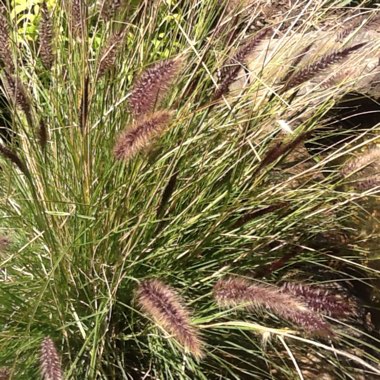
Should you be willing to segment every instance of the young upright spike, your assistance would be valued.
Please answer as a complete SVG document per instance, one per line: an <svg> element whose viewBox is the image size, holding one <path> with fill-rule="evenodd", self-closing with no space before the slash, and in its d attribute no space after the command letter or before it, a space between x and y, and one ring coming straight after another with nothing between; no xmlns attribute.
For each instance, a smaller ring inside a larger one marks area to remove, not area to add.
<svg viewBox="0 0 380 380"><path fill-rule="evenodd" d="M41 372L44 380L62 380L63 376L60 359L54 343L50 337L45 337L41 345L40 358Z"/></svg>
<svg viewBox="0 0 380 380"><path fill-rule="evenodd" d="M30 109L31 111L30 101L28 97L24 86L21 80L18 76L14 76L5 71L5 75L6 81L5 86L9 96L12 101L23 110L28 117L30 116Z"/></svg>
<svg viewBox="0 0 380 380"><path fill-rule="evenodd" d="M167 94L168 90L176 78L182 66L183 60L179 58L162 61L157 63L145 70L139 78L135 81L129 100L129 105L133 116L137 118L145 115L152 111Z"/></svg>
<svg viewBox="0 0 380 380"><path fill-rule="evenodd" d="M54 62L54 56L52 44L53 40L53 31L51 18L47 6L46 1L41 2L41 10L40 33L40 55L42 62L47 69L51 68Z"/></svg>
<svg viewBox="0 0 380 380"><path fill-rule="evenodd" d="M38 137L40 145L42 150L45 151L46 149L48 138L48 132L45 120L41 119L38 131Z"/></svg>
<svg viewBox="0 0 380 380"><path fill-rule="evenodd" d="M8 27L8 22L5 16L5 6L2 4L0 4L0 60L3 64L8 72L13 73L15 69L10 48L10 39Z"/></svg>
<svg viewBox="0 0 380 380"><path fill-rule="evenodd" d="M118 159L127 161L139 152L143 148L149 145L155 137L160 135L165 129L170 121L171 113L167 111L159 111L143 119L136 124L128 128L123 132L121 134L117 140L114 150L115 157Z"/></svg>
<svg viewBox="0 0 380 380"><path fill-rule="evenodd" d="M189 312L183 305L179 297L173 289L158 280L144 280L139 286L137 292L137 300L142 310L150 316L159 325L172 334L179 343L184 347L185 351L190 353L197 358L202 358L204 354L202 348L202 343L194 326L192 326Z"/></svg>
<svg viewBox="0 0 380 380"><path fill-rule="evenodd" d="M325 336L331 334L330 326L317 314L312 312L301 300L291 295L282 293L279 288L253 283L247 280L239 278L229 278L219 280L214 288L214 297L219 306L223 307L242 306L252 310L262 308L272 312L283 319L290 321L312 334Z"/></svg>

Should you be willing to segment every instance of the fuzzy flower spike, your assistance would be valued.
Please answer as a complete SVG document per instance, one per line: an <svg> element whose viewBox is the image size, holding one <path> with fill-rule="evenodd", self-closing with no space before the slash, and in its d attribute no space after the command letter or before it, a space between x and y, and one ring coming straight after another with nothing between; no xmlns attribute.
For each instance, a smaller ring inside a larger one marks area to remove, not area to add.
<svg viewBox="0 0 380 380"><path fill-rule="evenodd" d="M173 289L158 280L144 280L139 286L137 292L137 301L143 312L147 314L159 325L171 334L184 347L185 351L191 353L194 357L199 358L203 357L202 343L195 328L191 324L190 315L186 308L184 307L180 298Z"/></svg>

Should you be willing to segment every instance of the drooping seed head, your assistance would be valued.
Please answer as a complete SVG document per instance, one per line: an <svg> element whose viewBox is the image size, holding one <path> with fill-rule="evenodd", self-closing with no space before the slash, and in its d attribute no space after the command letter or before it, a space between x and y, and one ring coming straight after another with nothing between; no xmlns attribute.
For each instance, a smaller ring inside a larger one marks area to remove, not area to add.
<svg viewBox="0 0 380 380"><path fill-rule="evenodd" d="M359 155L357 158L348 160L343 166L340 172L343 177L346 177L352 174L359 172L364 169L368 167L373 165L374 163L378 163L380 158L380 148L374 147Z"/></svg>
<svg viewBox="0 0 380 380"><path fill-rule="evenodd" d="M0 155L4 157L6 159L10 161L18 167L21 172L27 176L30 176L29 170L28 170L26 165L14 151L4 145L0 144Z"/></svg>
<svg viewBox="0 0 380 380"><path fill-rule="evenodd" d="M17 76L12 75L5 71L5 76L6 80L5 84L6 90L11 100L24 111L27 115L30 114L30 102L28 97L24 86L21 79Z"/></svg>
<svg viewBox="0 0 380 380"><path fill-rule="evenodd" d="M9 380L10 378L10 372L9 368L3 367L1 368L0 369L0 380Z"/></svg>
<svg viewBox="0 0 380 380"><path fill-rule="evenodd" d="M223 68L220 70L219 81L220 83L215 93L214 94L213 99L216 100L227 93L231 84L235 81L242 67L246 62L247 57L252 53L255 48L259 45L272 29L268 28L258 33L256 36L238 50L236 54L224 64Z"/></svg>
<svg viewBox="0 0 380 380"><path fill-rule="evenodd" d="M360 43L355 45L333 53L324 56L312 64L303 69L296 72L290 78L284 86L281 91L287 91L299 85L308 81L332 65L342 61L354 52L362 48L367 43Z"/></svg>
<svg viewBox="0 0 380 380"><path fill-rule="evenodd" d="M100 17L106 21L113 19L116 15L116 14L120 9L122 5L123 0L101 0L99 4L100 12Z"/></svg>
<svg viewBox="0 0 380 380"><path fill-rule="evenodd" d="M214 297L218 305L222 307L241 306L253 311L257 309L263 309L269 311L278 316L295 324L313 335L327 335L331 334L330 326L316 313L312 312L301 300L291 295L282 293L280 289L276 287L253 283L245 279L230 277L232 278L222 279L218 281L214 288Z"/></svg>

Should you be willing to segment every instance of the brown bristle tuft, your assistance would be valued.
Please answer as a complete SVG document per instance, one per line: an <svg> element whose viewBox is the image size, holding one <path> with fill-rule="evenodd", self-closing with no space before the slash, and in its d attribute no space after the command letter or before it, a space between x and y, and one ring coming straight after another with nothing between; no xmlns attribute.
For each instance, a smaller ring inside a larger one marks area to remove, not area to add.
<svg viewBox="0 0 380 380"><path fill-rule="evenodd" d="M18 167L21 172L27 176L31 176L24 162L20 159L18 155L6 146L0 144L0 155L12 162Z"/></svg>
<svg viewBox="0 0 380 380"><path fill-rule="evenodd" d="M6 82L5 84L6 90L11 100L18 106L28 115L30 115L30 102L28 97L24 86L20 78L12 75L5 71Z"/></svg>
<svg viewBox="0 0 380 380"><path fill-rule="evenodd" d="M70 25L71 33L76 37L81 38L83 33L84 33L84 26L86 15L86 6L84 1L82 0L73 0L69 2L68 3L70 18Z"/></svg>
<svg viewBox="0 0 380 380"><path fill-rule="evenodd" d="M100 5L100 17L106 21L113 19L118 11L120 10L122 4L122 0L103 0Z"/></svg>
<svg viewBox="0 0 380 380"><path fill-rule="evenodd" d="M226 63L221 70L220 75L220 83L215 93L214 92L213 100L217 100L228 92L230 86L236 79L239 73L247 58L252 52L263 40L268 34L272 29L268 28L258 33L252 40L251 40L238 50L238 52L230 59Z"/></svg>
<svg viewBox="0 0 380 380"><path fill-rule="evenodd" d="M343 166L340 172L343 177L346 177L350 175L360 171L373 164L379 162L380 156L380 148L374 147L365 152L358 157L357 158L348 160Z"/></svg>
<svg viewBox="0 0 380 380"><path fill-rule="evenodd" d="M286 283L282 285L281 290L283 293L290 294L300 299L311 309L316 312L335 318L344 318L355 317L359 314L358 309L358 305L355 299L320 287L307 285L300 283Z"/></svg>
<svg viewBox="0 0 380 380"><path fill-rule="evenodd" d="M10 378L10 369L5 367L1 367L3 368L0 368L0 380L9 380Z"/></svg>

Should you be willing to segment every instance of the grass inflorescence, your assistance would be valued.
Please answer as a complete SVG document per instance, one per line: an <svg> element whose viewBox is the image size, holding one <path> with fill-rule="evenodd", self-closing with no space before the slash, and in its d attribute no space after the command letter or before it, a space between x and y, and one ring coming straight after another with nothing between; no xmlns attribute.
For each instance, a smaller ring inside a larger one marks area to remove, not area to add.
<svg viewBox="0 0 380 380"><path fill-rule="evenodd" d="M312 379L314 375L360 380L379 376L378 294L379 270L379 122L368 123L374 110L359 119L365 99L380 97L379 37L376 8L353 7L356 20L342 1L289 2L243 1L53 1L29 2L25 9L7 1L0 14L0 206L1 220L0 259L0 377L20 379L256 379ZM343 100L355 94L358 107L353 118L341 116L347 109Z"/></svg>

